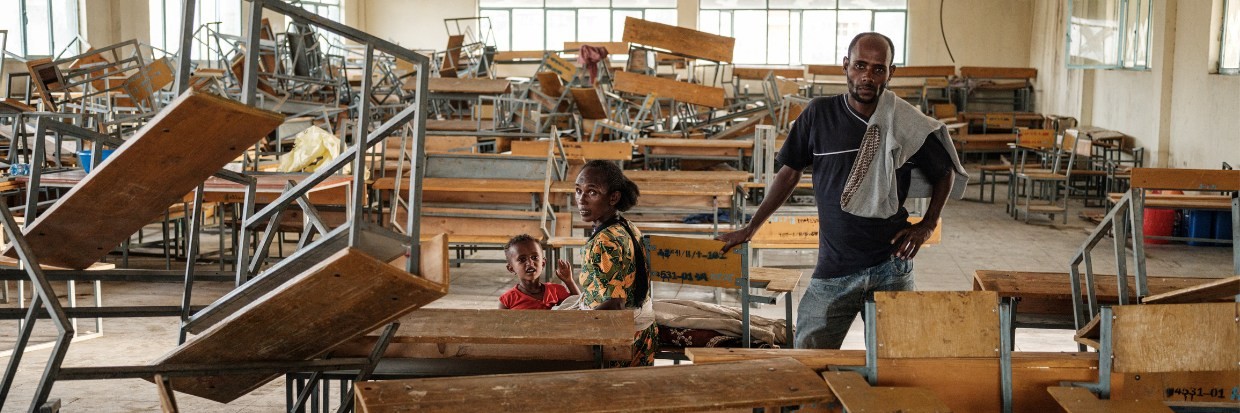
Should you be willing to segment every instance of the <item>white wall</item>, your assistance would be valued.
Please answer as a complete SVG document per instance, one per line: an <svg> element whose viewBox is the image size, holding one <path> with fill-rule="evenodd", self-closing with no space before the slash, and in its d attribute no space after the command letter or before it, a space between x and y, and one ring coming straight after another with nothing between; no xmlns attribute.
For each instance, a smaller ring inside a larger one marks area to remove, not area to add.
<svg viewBox="0 0 1240 413"><path fill-rule="evenodd" d="M1216 169L1225 161L1240 168L1240 76L1227 76L1209 73L1211 69L1209 45L1218 32L1211 32L1211 25L1204 23L1211 21L1211 1L1180 1L1178 5L1175 34L1174 71L1170 107L1165 110L1170 113L1170 135L1166 166L1180 168L1190 167Z"/></svg>
<svg viewBox="0 0 1240 413"><path fill-rule="evenodd" d="M908 65L953 65L951 55L955 58L955 66L1029 67L1029 52L1031 39L1033 0L943 0L942 22L940 26L940 1L910 0L908 4ZM952 53L949 57L948 45Z"/></svg>
<svg viewBox="0 0 1240 413"><path fill-rule="evenodd" d="M428 49L441 50L445 48L448 38L443 19L447 18L476 17L478 8L476 0L446 1L418 0L367 0L358 5L361 15L357 25L360 29L410 49Z"/></svg>

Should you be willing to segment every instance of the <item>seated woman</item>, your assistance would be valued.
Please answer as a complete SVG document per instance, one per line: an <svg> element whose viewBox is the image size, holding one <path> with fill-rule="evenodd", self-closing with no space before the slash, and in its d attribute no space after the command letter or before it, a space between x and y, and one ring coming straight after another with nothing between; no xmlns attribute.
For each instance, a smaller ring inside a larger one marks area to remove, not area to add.
<svg viewBox="0 0 1240 413"><path fill-rule="evenodd" d="M556 275L563 281L565 285L545 283L541 280L545 263L542 249L537 240L526 234L520 234L510 239L504 249L507 262L506 269L518 279L517 284L499 297L499 309L535 309L546 310L562 303L568 296L581 294L572 277L567 262L560 260L557 267Z"/></svg>
<svg viewBox="0 0 1240 413"><path fill-rule="evenodd" d="M580 305L583 309L604 310L635 310L635 338L632 361L621 365L634 366L647 366L653 364L657 334L650 295L650 285L648 265L641 242L641 233L619 213L634 207L640 194L635 183L625 177L621 169L614 163L596 160L586 163L575 182L575 201L583 221L593 224L591 235L581 250L582 269L577 278L582 291Z"/></svg>

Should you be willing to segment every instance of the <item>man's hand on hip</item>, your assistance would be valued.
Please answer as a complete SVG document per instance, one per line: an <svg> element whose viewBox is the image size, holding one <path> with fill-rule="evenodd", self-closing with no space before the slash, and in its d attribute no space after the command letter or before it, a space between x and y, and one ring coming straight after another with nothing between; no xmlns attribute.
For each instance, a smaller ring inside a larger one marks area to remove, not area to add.
<svg viewBox="0 0 1240 413"><path fill-rule="evenodd" d="M899 231L893 238L891 243L897 247L893 254L898 258L906 260L913 259L921 247L932 235L937 223L929 220L924 220Z"/></svg>

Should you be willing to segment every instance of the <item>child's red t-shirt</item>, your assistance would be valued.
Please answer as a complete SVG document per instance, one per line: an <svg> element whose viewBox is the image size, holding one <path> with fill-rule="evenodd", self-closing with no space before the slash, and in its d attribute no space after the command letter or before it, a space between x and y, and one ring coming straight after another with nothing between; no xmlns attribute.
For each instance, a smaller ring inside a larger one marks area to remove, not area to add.
<svg viewBox="0 0 1240 413"><path fill-rule="evenodd" d="M509 309L530 309L543 310L550 309L561 302L570 295L565 285L548 283L544 285L544 293L541 301L538 300L518 290L516 286L505 292L499 299L502 304Z"/></svg>

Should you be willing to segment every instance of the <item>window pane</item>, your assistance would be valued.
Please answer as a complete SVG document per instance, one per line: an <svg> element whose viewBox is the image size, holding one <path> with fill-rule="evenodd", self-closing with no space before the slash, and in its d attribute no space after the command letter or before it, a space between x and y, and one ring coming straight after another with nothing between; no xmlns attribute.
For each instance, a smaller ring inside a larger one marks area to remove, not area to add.
<svg viewBox="0 0 1240 413"><path fill-rule="evenodd" d="M50 43L49 16L46 2L40 1L26 1L26 28L28 55L40 55L49 56L53 54Z"/></svg>
<svg viewBox="0 0 1240 413"><path fill-rule="evenodd" d="M802 34L802 48L803 64L839 64L842 56L836 52L836 34L835 27L836 11L804 11L803 15Z"/></svg>
<svg viewBox="0 0 1240 413"><path fill-rule="evenodd" d="M571 10L546 10L546 16L547 20L546 29L547 34L545 50L562 50L565 42L575 41L576 33L576 22L575 11Z"/></svg>
<svg viewBox="0 0 1240 413"><path fill-rule="evenodd" d="M839 9L906 9L907 5L905 0L840 0Z"/></svg>
<svg viewBox="0 0 1240 413"><path fill-rule="evenodd" d="M719 19L720 31L719 35L724 36L732 37L734 36L732 28L733 15L732 12L720 12Z"/></svg>
<svg viewBox="0 0 1240 413"><path fill-rule="evenodd" d="M767 21L767 56L766 63L773 64L787 64L789 60L789 26L788 22L789 16L789 12L785 10L772 10L768 12Z"/></svg>
<svg viewBox="0 0 1240 413"><path fill-rule="evenodd" d="M893 63L902 65L905 61L904 57L905 45L905 13L889 12L879 12L875 14L874 31L881 33L889 37L894 45L895 53L893 57Z"/></svg>
<svg viewBox="0 0 1240 413"><path fill-rule="evenodd" d="M75 0L52 0L52 15L57 17L53 21L53 30L54 50L58 54L72 43L74 47L66 52L65 56L77 55L81 50L81 45L78 43L74 43L78 33L77 27L78 5Z"/></svg>
<svg viewBox="0 0 1240 413"><path fill-rule="evenodd" d="M769 5L769 9L831 9L836 7L836 0L770 0Z"/></svg>
<svg viewBox="0 0 1240 413"><path fill-rule="evenodd" d="M1223 48L1220 63L1221 68L1231 73L1240 70L1240 1L1234 0L1230 0L1225 3L1226 12L1223 29L1224 31L1222 43Z"/></svg>
<svg viewBox="0 0 1240 413"><path fill-rule="evenodd" d="M507 10L481 10L480 15L484 17L489 17L493 34L497 48L503 51L514 50L511 46L511 29Z"/></svg>
<svg viewBox="0 0 1240 413"><path fill-rule="evenodd" d="M674 9L677 7L676 0L627 0L623 1L614 1L613 6L630 8L669 8Z"/></svg>
<svg viewBox="0 0 1240 413"><path fill-rule="evenodd" d="M1124 26L1125 39L1123 63L1123 67L1148 67L1147 61L1149 45L1148 39L1150 3L1137 0L1133 0L1128 3L1125 11Z"/></svg>
<svg viewBox="0 0 1240 413"><path fill-rule="evenodd" d="M647 9L645 12L645 19L651 21L671 25L677 25L677 15L675 9Z"/></svg>
<svg viewBox="0 0 1240 413"><path fill-rule="evenodd" d="M577 41L591 41L606 42L610 37L610 22L608 9L583 9L578 11L577 22L578 31L577 36Z"/></svg>
<svg viewBox="0 0 1240 413"><path fill-rule="evenodd" d="M792 12L789 18L789 25L790 43L788 47L789 53L789 64L794 65L798 65L802 64L801 57L801 12Z"/></svg>
<svg viewBox="0 0 1240 413"><path fill-rule="evenodd" d="M543 42L544 26L544 17L542 9L514 9L512 12L512 43L513 50L546 50Z"/></svg>
<svg viewBox="0 0 1240 413"><path fill-rule="evenodd" d="M699 12L699 29L705 32L715 34L720 34L721 32L719 25L719 18L720 12L713 10L703 10Z"/></svg>
<svg viewBox="0 0 1240 413"><path fill-rule="evenodd" d="M639 10L612 10L613 25L612 23L613 30L611 40L619 43L623 37L624 23L627 17L632 17L640 19L642 18L642 12Z"/></svg>
<svg viewBox="0 0 1240 413"><path fill-rule="evenodd" d="M1068 63L1069 67L1090 66L1113 66L1119 64L1118 48L1119 44L1119 13L1118 0L1073 0L1069 22Z"/></svg>
<svg viewBox="0 0 1240 413"><path fill-rule="evenodd" d="M869 11L839 11L839 20L836 28L837 32L837 51L840 62L848 52L848 46L852 39L858 34L872 30L872 13Z"/></svg>
<svg viewBox="0 0 1240 413"><path fill-rule="evenodd" d="M735 20L742 23L735 27L736 33L735 58L735 63L759 64L765 62L767 30L766 23L767 19L765 10L739 10L733 13Z"/></svg>
<svg viewBox="0 0 1240 413"><path fill-rule="evenodd" d="M7 30L8 34L6 40L5 49L14 54L23 55L22 46L22 38L21 21L19 13L20 10L18 0L0 0L0 30Z"/></svg>
<svg viewBox="0 0 1240 413"><path fill-rule="evenodd" d="M766 9L766 0L701 0L700 5L701 9Z"/></svg>
<svg viewBox="0 0 1240 413"><path fill-rule="evenodd" d="M479 0L479 6L485 8L534 7L542 7L543 4L542 0Z"/></svg>

